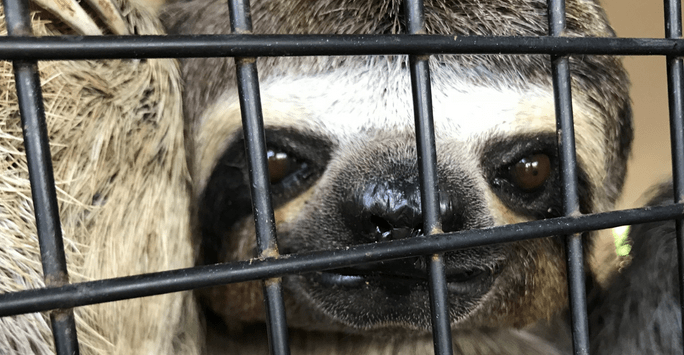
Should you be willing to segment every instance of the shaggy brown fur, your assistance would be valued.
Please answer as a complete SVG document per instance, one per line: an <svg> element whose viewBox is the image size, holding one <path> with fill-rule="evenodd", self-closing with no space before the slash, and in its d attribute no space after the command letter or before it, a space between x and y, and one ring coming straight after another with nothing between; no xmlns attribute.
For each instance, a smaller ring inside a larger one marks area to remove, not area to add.
<svg viewBox="0 0 684 355"><path fill-rule="evenodd" d="M110 60L105 61L43 62L39 65L65 245L71 282L108 278L192 266L194 253L188 237L189 177L185 157L178 68L173 60ZM198 353L199 326L196 309L190 293L179 293L78 308L75 311L81 354L143 354ZM25 157L11 63L2 61L0 65L0 228L0 291L5 292L44 287ZM53 341L46 314L29 314L0 319L0 354L51 354ZM122 2L125 18L132 32L143 34L157 34L162 31L154 15L134 3ZM70 33L68 29L43 12L33 12L35 35ZM0 36L6 34L0 7Z"/></svg>

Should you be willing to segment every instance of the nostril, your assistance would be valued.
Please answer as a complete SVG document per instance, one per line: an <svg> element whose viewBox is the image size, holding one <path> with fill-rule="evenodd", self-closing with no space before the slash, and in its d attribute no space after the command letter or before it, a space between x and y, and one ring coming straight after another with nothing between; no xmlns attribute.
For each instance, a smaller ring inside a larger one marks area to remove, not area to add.
<svg viewBox="0 0 684 355"><path fill-rule="evenodd" d="M386 241L403 239L420 235L423 232L422 223L414 227L395 227L385 219L378 216L374 215L370 217L370 221L373 229L372 228L371 234L376 242Z"/></svg>
<svg viewBox="0 0 684 355"><path fill-rule="evenodd" d="M373 215L370 219L372 224L373 224L378 231L385 232L391 231L394 228L391 224L381 217Z"/></svg>
<svg viewBox="0 0 684 355"><path fill-rule="evenodd" d="M371 224L374 229L371 233L375 234L375 239L378 241L382 241L391 240L391 236L393 227L390 223L383 218L375 215L370 217Z"/></svg>

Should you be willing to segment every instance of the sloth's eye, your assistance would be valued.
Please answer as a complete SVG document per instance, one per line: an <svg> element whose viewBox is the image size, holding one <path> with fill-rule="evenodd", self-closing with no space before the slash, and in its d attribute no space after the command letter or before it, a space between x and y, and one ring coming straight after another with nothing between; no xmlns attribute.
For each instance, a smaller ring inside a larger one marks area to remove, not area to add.
<svg viewBox="0 0 684 355"><path fill-rule="evenodd" d="M293 169L296 165L295 159L291 158L287 153L273 150L269 149L267 152L269 175L270 181L272 185L279 182L292 173L293 173Z"/></svg>
<svg viewBox="0 0 684 355"><path fill-rule="evenodd" d="M295 193L307 183L313 172L309 164L303 160L290 153L285 152L279 149L269 148L267 152L269 175L270 182L274 188L273 192L276 194L291 193Z"/></svg>
<svg viewBox="0 0 684 355"><path fill-rule="evenodd" d="M542 186L551 174L551 163L549 157L545 154L538 153L524 157L515 164L509 167L509 172L511 180L516 186L525 191L532 191Z"/></svg>

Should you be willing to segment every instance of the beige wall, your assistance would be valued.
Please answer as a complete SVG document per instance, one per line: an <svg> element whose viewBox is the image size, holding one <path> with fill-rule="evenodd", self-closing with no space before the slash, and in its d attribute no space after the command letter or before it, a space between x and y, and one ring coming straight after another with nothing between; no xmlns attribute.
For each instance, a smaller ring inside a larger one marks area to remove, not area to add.
<svg viewBox="0 0 684 355"><path fill-rule="evenodd" d="M642 193L650 186L668 177L671 171L668 116L667 88L665 58L659 57L626 57L623 61L630 74L632 85L631 95L633 102L635 122L635 137L632 157L627 177L626 188L621 207L635 207L640 203L639 199ZM656 0L601 0L611 22L619 37L664 37L663 2Z"/></svg>

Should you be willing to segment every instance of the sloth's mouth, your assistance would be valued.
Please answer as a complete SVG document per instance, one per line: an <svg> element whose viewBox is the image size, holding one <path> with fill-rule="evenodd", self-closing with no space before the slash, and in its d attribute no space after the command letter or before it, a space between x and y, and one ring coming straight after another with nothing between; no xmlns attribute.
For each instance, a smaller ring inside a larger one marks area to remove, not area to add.
<svg viewBox="0 0 684 355"><path fill-rule="evenodd" d="M322 285L330 287L358 288L370 285L378 286L394 293L403 293L419 287L425 289L429 280L429 275L424 257L415 257L404 259L379 262L344 268L329 270L317 273L314 278ZM491 271L485 268L464 268L447 265L446 274L447 288L450 293L461 294L467 294L479 288L490 279Z"/></svg>
<svg viewBox="0 0 684 355"><path fill-rule="evenodd" d="M293 276L284 279L284 283L301 301L330 318L351 329L367 329L371 327L384 327L392 325L404 325L417 329L428 329L430 325L430 289L429 256L419 256L402 259L378 262ZM447 285L449 313L455 316L462 317L475 309L484 295L490 291L503 266L497 255L486 249L463 250L443 254Z"/></svg>

